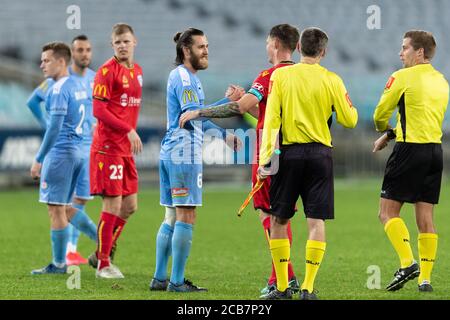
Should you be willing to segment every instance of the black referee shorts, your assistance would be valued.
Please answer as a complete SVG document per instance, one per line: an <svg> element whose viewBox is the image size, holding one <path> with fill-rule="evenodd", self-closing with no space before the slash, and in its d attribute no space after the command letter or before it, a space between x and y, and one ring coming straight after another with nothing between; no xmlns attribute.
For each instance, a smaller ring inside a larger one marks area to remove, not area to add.
<svg viewBox="0 0 450 320"><path fill-rule="evenodd" d="M318 143L287 145L281 147L281 152L278 173L272 177L270 191L271 214L281 218L290 219L295 213L295 209L297 200L301 195L305 214L307 218L324 219L334 219L334 194L333 173L332 148L323 145Z"/></svg>
<svg viewBox="0 0 450 320"><path fill-rule="evenodd" d="M387 162L385 172L381 193L381 197L402 202L414 203L419 202L425 202L433 204L437 204L439 200L443 167L443 156L441 144L429 143L430 144L407 143L401 143L397 142Z"/></svg>

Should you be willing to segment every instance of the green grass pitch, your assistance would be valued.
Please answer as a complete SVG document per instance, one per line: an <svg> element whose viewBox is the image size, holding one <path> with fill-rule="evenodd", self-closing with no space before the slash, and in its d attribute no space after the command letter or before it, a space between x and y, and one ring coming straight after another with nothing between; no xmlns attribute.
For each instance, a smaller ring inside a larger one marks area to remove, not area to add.
<svg viewBox="0 0 450 320"><path fill-rule="evenodd" d="M30 276L30 270L46 265L50 260L49 222L45 205L38 203L38 189L0 192L1 213L0 232L0 299L9 299L212 299L258 299L260 290L264 286L270 271L270 254L257 216L250 205L240 219L235 213L249 192L249 188L206 185L204 191L204 206L199 208L191 255L187 265L186 277L195 283L209 289L208 293L180 294L148 291L148 285L154 271L156 234L163 217L163 210L159 205L159 191L155 189L142 190L139 195L139 210L130 220L120 239L115 262L124 274L126 279L108 281L96 279L94 270L87 266L82 266L80 275L81 289L68 289L66 282L70 275L46 276ZM335 184L335 220L327 222L327 250L315 284L321 299L448 299L450 286L449 274L450 256L450 182L444 181L441 193L441 202L435 210L435 222L439 236L438 254L433 273L432 281L435 291L430 294L418 293L416 280L411 281L400 291L393 293L383 290L400 263L377 218L379 195L381 180L370 180L337 180ZM303 214L297 214L293 220L294 243L290 255L298 278L302 280L304 272L304 249L307 231ZM409 228L414 253L417 260L417 232L412 205L406 205L401 213ZM381 289L368 289L366 284L370 275L366 272L370 265L380 266L381 274ZM79 242L79 250L86 256L94 250L95 245L82 235ZM88 213L97 223L101 201L97 199L87 205Z"/></svg>

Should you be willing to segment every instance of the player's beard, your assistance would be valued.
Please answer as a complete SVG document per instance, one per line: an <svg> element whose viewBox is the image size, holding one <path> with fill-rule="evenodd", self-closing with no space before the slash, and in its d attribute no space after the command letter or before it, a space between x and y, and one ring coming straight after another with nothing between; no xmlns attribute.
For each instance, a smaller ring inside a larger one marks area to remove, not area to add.
<svg viewBox="0 0 450 320"><path fill-rule="evenodd" d="M80 61L76 61L74 60L75 65L79 68L82 69L84 69L88 67L90 63L90 62L88 59L86 62Z"/></svg>
<svg viewBox="0 0 450 320"><path fill-rule="evenodd" d="M203 63L203 64L200 62L201 56L192 55L190 59L190 62L193 68L193 69L198 70L203 70L208 68L208 61L206 57L206 63Z"/></svg>

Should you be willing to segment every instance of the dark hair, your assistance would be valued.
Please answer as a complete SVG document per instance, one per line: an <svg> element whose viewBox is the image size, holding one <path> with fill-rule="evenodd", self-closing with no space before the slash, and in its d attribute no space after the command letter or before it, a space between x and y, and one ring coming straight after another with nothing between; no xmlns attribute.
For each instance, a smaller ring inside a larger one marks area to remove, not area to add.
<svg viewBox="0 0 450 320"><path fill-rule="evenodd" d="M51 50L53 51L53 55L58 59L63 57L67 65L70 63L71 57L71 52L70 47L66 44L62 42L52 42L45 44L42 48L42 52L49 51L47 50Z"/></svg>
<svg viewBox="0 0 450 320"><path fill-rule="evenodd" d="M184 63L184 56L183 47L191 48L194 42L193 40L193 36L204 36L204 32L198 29L193 28L189 28L183 32L177 32L175 35L173 39L176 44L176 54L175 65L180 65Z"/></svg>
<svg viewBox="0 0 450 320"><path fill-rule="evenodd" d="M317 57L327 46L328 41L328 37L326 33L320 29L312 27L313 28L308 28L303 31L301 35L301 55L309 57Z"/></svg>
<svg viewBox="0 0 450 320"><path fill-rule="evenodd" d="M280 24L275 26L270 30L269 37L278 39L281 43L281 44L285 49L289 49L292 52L294 52L297 46L299 39L299 32L297 28L289 24Z"/></svg>
<svg viewBox="0 0 450 320"><path fill-rule="evenodd" d="M71 43L73 44L74 42L79 40L80 41L89 41L88 37L86 35L82 34L78 35L73 38Z"/></svg>
<svg viewBox="0 0 450 320"><path fill-rule="evenodd" d="M420 30L411 30L405 33L404 38L410 38L412 47L416 50L423 48L424 50L424 57L431 60L434 56L436 48L436 43L434 38L431 32L424 31Z"/></svg>
<svg viewBox="0 0 450 320"><path fill-rule="evenodd" d="M116 23L112 28L112 34L115 35L120 35L129 32L133 35L134 35L134 33L133 29L130 25L123 23Z"/></svg>

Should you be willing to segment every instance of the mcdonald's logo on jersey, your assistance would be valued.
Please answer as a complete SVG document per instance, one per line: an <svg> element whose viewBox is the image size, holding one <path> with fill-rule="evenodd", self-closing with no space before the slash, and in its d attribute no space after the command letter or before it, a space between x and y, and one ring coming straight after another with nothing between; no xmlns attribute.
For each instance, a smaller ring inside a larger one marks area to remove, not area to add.
<svg viewBox="0 0 450 320"><path fill-rule="evenodd" d="M93 96L98 97L106 98L107 96L107 90L105 85L97 84L94 89Z"/></svg>
<svg viewBox="0 0 450 320"><path fill-rule="evenodd" d="M182 98L183 100L183 104L185 104L188 102L186 101L192 102L194 102L193 101L198 103L198 100L196 94L191 90L184 90Z"/></svg>

